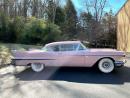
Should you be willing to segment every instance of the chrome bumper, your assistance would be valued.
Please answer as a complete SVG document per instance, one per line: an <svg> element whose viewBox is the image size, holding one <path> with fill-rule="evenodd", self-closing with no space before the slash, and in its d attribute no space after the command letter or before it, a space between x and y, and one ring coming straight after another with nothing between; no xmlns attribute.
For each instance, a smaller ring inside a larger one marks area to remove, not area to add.
<svg viewBox="0 0 130 98"><path fill-rule="evenodd" d="M128 61L125 60L123 61L115 61L114 63L116 67L120 67L124 66L124 64Z"/></svg>

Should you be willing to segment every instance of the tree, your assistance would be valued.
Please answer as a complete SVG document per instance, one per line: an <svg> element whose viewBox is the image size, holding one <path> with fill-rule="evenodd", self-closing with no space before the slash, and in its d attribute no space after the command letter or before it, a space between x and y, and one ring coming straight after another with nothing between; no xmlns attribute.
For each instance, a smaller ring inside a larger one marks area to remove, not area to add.
<svg viewBox="0 0 130 98"><path fill-rule="evenodd" d="M44 44L49 42L56 41L58 40L61 32L58 26L52 23L48 23L45 21L41 19L34 18L30 18L26 24L25 24L21 38L20 42L26 44Z"/></svg>
<svg viewBox="0 0 130 98"><path fill-rule="evenodd" d="M64 25L65 19L65 14L64 9L59 6L56 8L55 23L56 24L60 26L62 26L63 23Z"/></svg>
<svg viewBox="0 0 130 98"><path fill-rule="evenodd" d="M80 20L79 20L81 24L80 24L82 28L82 30L78 31L81 33L80 31L82 31L82 33L84 33L82 36L84 40L89 40L87 41L91 42L92 38L93 27L92 29L94 20L92 14L88 12L89 13L85 12L82 12L80 15Z"/></svg>
<svg viewBox="0 0 130 98"><path fill-rule="evenodd" d="M9 20L11 19L4 14L5 13L0 13L0 41L3 42L15 42L16 37L15 36L14 31L15 33L14 29L14 26L12 24L12 20Z"/></svg>
<svg viewBox="0 0 130 98"><path fill-rule="evenodd" d="M66 16L65 17L65 21L64 30L63 30L65 34L67 34L69 37L71 39L76 37L77 31L76 29L78 17L77 19L77 13L73 4L71 0L67 0L67 3L65 7L65 12Z"/></svg>
<svg viewBox="0 0 130 98"><path fill-rule="evenodd" d="M88 12L92 13L94 17L97 22L99 21L100 22L101 21L104 14L104 8L105 8L107 4L107 0L84 0L84 3L86 3L86 8L87 12Z"/></svg>
<svg viewBox="0 0 130 98"><path fill-rule="evenodd" d="M23 9L22 13L23 11L23 15L26 19L27 15L27 12L29 7L30 1L28 0L23 0Z"/></svg>
<svg viewBox="0 0 130 98"><path fill-rule="evenodd" d="M26 23L26 19L25 18L21 16L17 16L17 17L13 19L12 25L14 29L14 33L16 38L16 40L14 41L19 42L21 36L25 25Z"/></svg>
<svg viewBox="0 0 130 98"><path fill-rule="evenodd" d="M38 19L31 17L33 18L29 18L27 23L25 24L21 37L20 42L26 44L36 44L40 42L41 42L41 38L45 31L46 25L45 26L45 21Z"/></svg>
<svg viewBox="0 0 130 98"><path fill-rule="evenodd" d="M47 26L45 30L46 31L44 36L43 37L42 42L47 43L58 41L62 39L61 34L62 36L62 33L59 27L60 26L58 26L53 23L49 23L48 25L47 23Z"/></svg>
<svg viewBox="0 0 130 98"><path fill-rule="evenodd" d="M97 41L99 40L100 36L104 33L102 25L102 19L104 15L104 11L105 13L104 9L107 5L107 0L84 0L85 5L86 4L85 8L86 6L86 12L91 14L92 16L93 21L90 22L91 26L90 26L92 31L88 34L91 34L89 36L89 40L92 45L93 41L95 43L99 43Z"/></svg>
<svg viewBox="0 0 130 98"><path fill-rule="evenodd" d="M115 15L114 15L112 10L109 11L111 12L105 13L105 14L102 20L102 26L104 30L104 38L103 36L104 40L109 44L107 45L111 45L115 47L116 49L116 39L117 41L116 36L116 19Z"/></svg>
<svg viewBox="0 0 130 98"><path fill-rule="evenodd" d="M48 0L48 8L47 9L48 21L54 23L55 22L56 12L57 8L59 5L60 0Z"/></svg>
<svg viewBox="0 0 130 98"><path fill-rule="evenodd" d="M95 42L96 47L103 47L112 48L116 48L116 19L113 13L112 14L112 10L111 9L109 13L105 13L103 17L102 18L101 22L100 23L100 28L101 26L100 31L102 32L98 33L98 34L97 38ZM99 46L96 45L97 43L98 45Z"/></svg>

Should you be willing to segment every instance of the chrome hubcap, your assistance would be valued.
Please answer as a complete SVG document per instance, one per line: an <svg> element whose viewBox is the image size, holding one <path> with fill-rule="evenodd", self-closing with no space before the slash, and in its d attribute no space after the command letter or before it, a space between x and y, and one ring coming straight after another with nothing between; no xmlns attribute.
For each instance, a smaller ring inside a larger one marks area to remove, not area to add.
<svg viewBox="0 0 130 98"><path fill-rule="evenodd" d="M42 68L41 67L41 64L36 64L35 68L36 67L38 69Z"/></svg>
<svg viewBox="0 0 130 98"><path fill-rule="evenodd" d="M102 67L106 69L110 68L110 63L108 62L104 62L102 66L104 66Z"/></svg>

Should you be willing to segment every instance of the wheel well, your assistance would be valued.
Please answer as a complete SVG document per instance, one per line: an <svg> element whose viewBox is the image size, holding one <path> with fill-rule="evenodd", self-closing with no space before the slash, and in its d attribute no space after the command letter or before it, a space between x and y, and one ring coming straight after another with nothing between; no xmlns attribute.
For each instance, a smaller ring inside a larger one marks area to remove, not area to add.
<svg viewBox="0 0 130 98"><path fill-rule="evenodd" d="M32 63L28 63L27 66L31 66ZM43 64L44 66L46 65L44 64ZM41 62L40 64L42 64Z"/></svg>
<svg viewBox="0 0 130 98"><path fill-rule="evenodd" d="M102 58L101 58L98 60L97 61L94 65L95 67L99 62L99 61L106 58L111 59L114 63L115 61L113 58L109 57L104 57Z"/></svg>
<svg viewBox="0 0 130 98"><path fill-rule="evenodd" d="M31 63L28 63L27 66L31 66Z"/></svg>

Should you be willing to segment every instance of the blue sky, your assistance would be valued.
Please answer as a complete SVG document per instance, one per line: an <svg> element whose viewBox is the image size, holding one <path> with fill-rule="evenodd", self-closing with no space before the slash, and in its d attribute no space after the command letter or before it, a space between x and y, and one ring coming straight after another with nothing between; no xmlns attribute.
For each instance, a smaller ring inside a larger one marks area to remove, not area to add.
<svg viewBox="0 0 130 98"><path fill-rule="evenodd" d="M120 8L121 8L126 1L127 0L107 0L109 1L108 4L108 6L104 9L107 11L109 11L111 8L115 14L117 13ZM78 12L83 11L85 10L83 0L72 0L74 4L76 9Z"/></svg>

